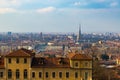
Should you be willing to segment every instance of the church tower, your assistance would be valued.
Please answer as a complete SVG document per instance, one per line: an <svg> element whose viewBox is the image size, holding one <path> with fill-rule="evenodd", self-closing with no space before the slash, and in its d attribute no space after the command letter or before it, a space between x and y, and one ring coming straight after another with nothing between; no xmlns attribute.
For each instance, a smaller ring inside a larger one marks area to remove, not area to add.
<svg viewBox="0 0 120 80"><path fill-rule="evenodd" d="M79 44L81 37L81 24L79 24L79 32L77 36L77 41Z"/></svg>

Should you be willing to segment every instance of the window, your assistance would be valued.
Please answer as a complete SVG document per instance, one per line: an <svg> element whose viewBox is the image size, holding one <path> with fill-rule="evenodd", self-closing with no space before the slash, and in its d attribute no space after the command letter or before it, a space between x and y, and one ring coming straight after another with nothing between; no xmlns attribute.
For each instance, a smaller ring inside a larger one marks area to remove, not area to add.
<svg viewBox="0 0 120 80"><path fill-rule="evenodd" d="M62 72L59 72L59 78L62 78Z"/></svg>
<svg viewBox="0 0 120 80"><path fill-rule="evenodd" d="M66 78L69 78L69 72L66 72Z"/></svg>
<svg viewBox="0 0 120 80"><path fill-rule="evenodd" d="M39 72L39 78L42 78L42 72Z"/></svg>
<svg viewBox="0 0 120 80"><path fill-rule="evenodd" d="M32 72L32 78L35 78L35 72Z"/></svg>
<svg viewBox="0 0 120 80"><path fill-rule="evenodd" d="M78 78L78 74L79 73L75 72L75 78Z"/></svg>
<svg viewBox="0 0 120 80"><path fill-rule="evenodd" d="M8 61L8 63L11 63L11 58L9 58Z"/></svg>
<svg viewBox="0 0 120 80"><path fill-rule="evenodd" d="M26 80L27 76L27 69L24 69L24 77Z"/></svg>
<svg viewBox="0 0 120 80"><path fill-rule="evenodd" d="M20 75L18 68L16 71L16 79L19 79Z"/></svg>
<svg viewBox="0 0 120 80"><path fill-rule="evenodd" d="M8 78L12 78L12 70L10 69L8 69Z"/></svg>
<svg viewBox="0 0 120 80"><path fill-rule="evenodd" d="M88 65L88 62L85 62L85 67L89 66Z"/></svg>
<svg viewBox="0 0 120 80"><path fill-rule="evenodd" d="M3 72L0 72L0 78L3 78Z"/></svg>
<svg viewBox="0 0 120 80"><path fill-rule="evenodd" d="M2 62L2 60L0 56L0 65Z"/></svg>
<svg viewBox="0 0 120 80"><path fill-rule="evenodd" d="M78 67L78 62L76 62L75 65L75 67Z"/></svg>
<svg viewBox="0 0 120 80"><path fill-rule="evenodd" d="M48 78L48 72L46 72L46 78Z"/></svg>
<svg viewBox="0 0 120 80"><path fill-rule="evenodd" d="M52 77L55 78L55 72L52 72Z"/></svg>
<svg viewBox="0 0 120 80"><path fill-rule="evenodd" d="M16 63L19 63L19 58L16 58Z"/></svg>
<svg viewBox="0 0 120 80"><path fill-rule="evenodd" d="M88 72L85 72L85 80L88 80Z"/></svg>
<svg viewBox="0 0 120 80"><path fill-rule="evenodd" d="M27 59L25 57L24 59L24 63L27 63Z"/></svg>

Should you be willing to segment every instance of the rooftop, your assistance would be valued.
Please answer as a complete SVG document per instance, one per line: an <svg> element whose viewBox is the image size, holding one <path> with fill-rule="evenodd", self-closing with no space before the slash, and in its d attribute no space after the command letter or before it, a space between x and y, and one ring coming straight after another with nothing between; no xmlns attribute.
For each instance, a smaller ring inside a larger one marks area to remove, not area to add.
<svg viewBox="0 0 120 80"><path fill-rule="evenodd" d="M68 57L72 60L92 60L92 57L91 57L87 54L73 53L69 53L71 54L68 54Z"/></svg>
<svg viewBox="0 0 120 80"><path fill-rule="evenodd" d="M32 51L22 48L21 49L14 51L6 55L6 57L29 57L34 56L34 53Z"/></svg>
<svg viewBox="0 0 120 80"><path fill-rule="evenodd" d="M32 62L32 66L33 68L46 67L46 68L49 67L53 68L51 67L55 68L55 67L59 68L63 67L67 68L68 67L69 68L70 67L70 63L68 58L56 58L42 57L37 58L39 57L35 58L37 57L33 58Z"/></svg>

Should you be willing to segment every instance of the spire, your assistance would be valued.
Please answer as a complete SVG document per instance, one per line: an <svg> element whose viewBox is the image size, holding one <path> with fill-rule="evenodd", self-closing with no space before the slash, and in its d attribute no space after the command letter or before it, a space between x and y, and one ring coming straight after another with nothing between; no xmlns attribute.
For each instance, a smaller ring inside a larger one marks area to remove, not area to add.
<svg viewBox="0 0 120 80"><path fill-rule="evenodd" d="M80 42L81 34L81 24L79 24L79 40Z"/></svg>
<svg viewBox="0 0 120 80"><path fill-rule="evenodd" d="M79 24L79 31L77 37L77 41L79 44L81 37L81 24Z"/></svg>

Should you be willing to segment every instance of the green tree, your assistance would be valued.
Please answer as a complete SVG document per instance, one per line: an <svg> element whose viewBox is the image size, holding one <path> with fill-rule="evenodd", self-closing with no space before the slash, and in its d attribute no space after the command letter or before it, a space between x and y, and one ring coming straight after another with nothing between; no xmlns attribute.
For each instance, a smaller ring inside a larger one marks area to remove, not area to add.
<svg viewBox="0 0 120 80"><path fill-rule="evenodd" d="M102 60L106 60L106 62L109 58L110 57L106 54L102 54L101 56Z"/></svg>

